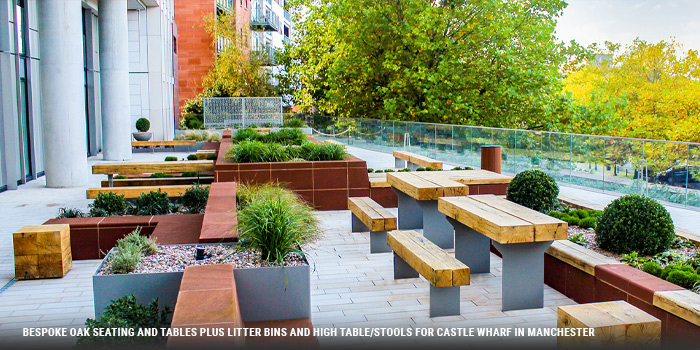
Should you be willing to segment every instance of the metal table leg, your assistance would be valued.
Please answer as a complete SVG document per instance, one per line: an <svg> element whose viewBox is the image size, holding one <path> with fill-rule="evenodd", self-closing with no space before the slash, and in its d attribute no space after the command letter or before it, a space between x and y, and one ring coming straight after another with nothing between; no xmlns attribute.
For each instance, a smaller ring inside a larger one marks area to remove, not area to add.
<svg viewBox="0 0 700 350"><path fill-rule="evenodd" d="M397 168L401 169L406 168L406 161L402 159L396 158L395 159L395 168Z"/></svg>
<svg viewBox="0 0 700 350"><path fill-rule="evenodd" d="M351 213L352 221L352 231L350 232L365 232L369 231L369 228L353 213Z"/></svg>
<svg viewBox="0 0 700 350"><path fill-rule="evenodd" d="M398 195L398 229L423 229L423 215L422 210L417 200L392 187L392 190Z"/></svg>
<svg viewBox="0 0 700 350"><path fill-rule="evenodd" d="M438 200L429 200L427 201L418 201L418 203L422 209L423 221L423 236L441 248L445 249L454 247L454 228L446 219L446 215L438 211Z"/></svg>
<svg viewBox="0 0 700 350"><path fill-rule="evenodd" d="M387 245L387 231L370 231L370 253L379 253L392 252L391 248Z"/></svg>
<svg viewBox="0 0 700 350"><path fill-rule="evenodd" d="M502 255L502 311L543 308L544 271L544 253L553 241L546 241L543 242L500 244L496 242L493 243Z"/></svg>
<svg viewBox="0 0 700 350"><path fill-rule="evenodd" d="M471 274L490 273L490 244L491 240L486 236L452 218L446 217L447 221L454 227L455 258L469 266Z"/></svg>

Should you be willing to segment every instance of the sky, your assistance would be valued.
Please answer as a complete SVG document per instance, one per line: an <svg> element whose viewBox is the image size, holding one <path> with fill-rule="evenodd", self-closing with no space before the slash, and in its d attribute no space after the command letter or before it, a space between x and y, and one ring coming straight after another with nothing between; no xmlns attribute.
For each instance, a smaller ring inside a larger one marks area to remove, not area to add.
<svg viewBox="0 0 700 350"><path fill-rule="evenodd" d="M557 37L567 43L572 39L585 46L597 41L602 48L605 40L622 44L623 48L630 44L637 37L648 42L668 41L673 35L678 43L682 44L683 51L691 49L700 51L700 0L566 0L569 4L564 10L562 17L558 19L557 30Z"/></svg>

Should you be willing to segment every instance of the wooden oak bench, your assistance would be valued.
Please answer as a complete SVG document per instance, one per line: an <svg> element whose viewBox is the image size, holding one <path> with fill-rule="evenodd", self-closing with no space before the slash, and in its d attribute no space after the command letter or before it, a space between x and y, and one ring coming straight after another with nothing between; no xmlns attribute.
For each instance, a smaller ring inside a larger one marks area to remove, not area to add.
<svg viewBox="0 0 700 350"><path fill-rule="evenodd" d="M210 160L198 160L196 161L171 161L149 162L103 162L92 165L92 174L104 174L108 175L108 183L111 188L113 185L113 178L114 174L118 174L127 175L132 174L159 173L205 172L214 170L214 163Z"/></svg>
<svg viewBox="0 0 700 350"><path fill-rule="evenodd" d="M230 347L243 346L245 342L245 335L235 336L229 336L227 331L216 337L205 336L199 334L199 328L227 328L231 330L244 327L244 324L237 294L233 265L229 264L221 264L217 265L210 265L188 266L184 270L176 303L173 312L171 327L176 329L197 328L197 336L174 336L168 338L167 348L179 348L208 345L213 345Z"/></svg>
<svg viewBox="0 0 700 350"><path fill-rule="evenodd" d="M443 163L439 161L423 156L414 153L403 151L393 151L393 155L395 158L395 168L403 168L407 167L406 163L408 163L408 167L413 170L415 170L419 167L430 167L434 169L442 169Z"/></svg>
<svg viewBox="0 0 700 350"><path fill-rule="evenodd" d="M370 232L370 253L378 253L389 252L392 250L387 246L386 231L397 229L397 218L391 213L369 197L353 197L348 199L348 207L352 213L352 232Z"/></svg>
<svg viewBox="0 0 700 350"><path fill-rule="evenodd" d="M160 186L136 186L114 187L88 188L86 194L87 199L95 199L99 193L107 193L112 192L118 195L124 195L125 198L137 198L142 194L160 190L161 192L166 192L168 197L180 197L184 194L186 190L192 187L192 185L164 185ZM204 185L204 187L208 187L210 185Z"/></svg>
<svg viewBox="0 0 700 350"><path fill-rule="evenodd" d="M199 160L206 160L208 156L217 154L217 150L215 149L200 149L195 152L195 154Z"/></svg>
<svg viewBox="0 0 700 350"><path fill-rule="evenodd" d="M460 286L470 284L470 268L450 255L415 231L408 230L402 231L392 231L387 234L387 243L394 253L394 279L415 278L420 274L430 283L430 317L460 315Z"/></svg>
<svg viewBox="0 0 700 350"><path fill-rule="evenodd" d="M628 347L659 348L661 332L661 321L636 307L622 300L615 301L563 306L557 308L558 317L557 328L591 328L594 333L589 336L557 336L558 346L582 348L620 346Z"/></svg>

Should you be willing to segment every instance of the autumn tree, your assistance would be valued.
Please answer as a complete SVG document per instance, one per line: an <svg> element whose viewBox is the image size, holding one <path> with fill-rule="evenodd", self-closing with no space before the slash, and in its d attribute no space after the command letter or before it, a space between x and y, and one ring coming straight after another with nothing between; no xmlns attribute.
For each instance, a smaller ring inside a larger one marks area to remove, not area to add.
<svg viewBox="0 0 700 350"><path fill-rule="evenodd" d="M290 4L301 16L295 19L297 41L282 54L285 74L279 79L294 95L297 105L307 109L314 105L322 112L345 117L363 117L414 121L546 129L562 114L566 105L566 97L561 92L561 68L572 56L584 52L575 42L568 46L556 40L554 33L556 22L566 4L559 0L518 1L512 0L296 0Z"/></svg>
<svg viewBox="0 0 700 350"><path fill-rule="evenodd" d="M564 120L561 127L567 131L642 138L696 142L700 141L700 63L697 50L683 52L681 46L673 40L651 43L638 39L623 51L619 45L607 43L605 48L599 50L598 59L591 61L579 70L568 75L564 81L566 91L570 92L573 99L573 109L570 118Z"/></svg>

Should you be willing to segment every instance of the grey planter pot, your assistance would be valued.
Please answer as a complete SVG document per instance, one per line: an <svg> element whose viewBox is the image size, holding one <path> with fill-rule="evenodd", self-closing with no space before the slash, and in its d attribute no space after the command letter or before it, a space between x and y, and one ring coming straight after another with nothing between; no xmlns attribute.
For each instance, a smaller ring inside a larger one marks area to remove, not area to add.
<svg viewBox="0 0 700 350"><path fill-rule="evenodd" d="M152 133L148 132L134 132L133 134L134 138L138 141L149 141L151 138L152 137Z"/></svg>
<svg viewBox="0 0 700 350"><path fill-rule="evenodd" d="M289 267L273 267L234 269L234 275L239 303L244 322L307 318L311 318L311 310L310 265ZM112 300L133 294L138 302L143 304L149 303L157 297L162 308L167 304L172 310L176 303L183 272L168 272L141 274L107 275L101 275L93 274L93 287L95 314L98 319ZM104 259L96 271L99 271L114 249Z"/></svg>

